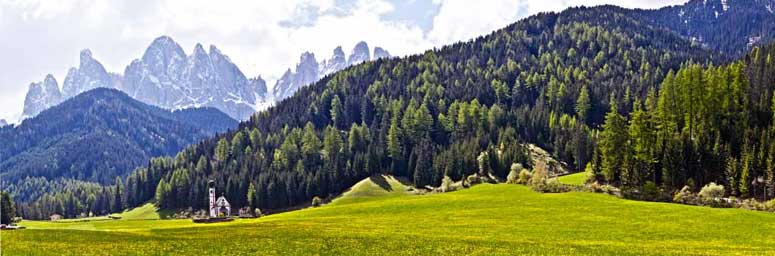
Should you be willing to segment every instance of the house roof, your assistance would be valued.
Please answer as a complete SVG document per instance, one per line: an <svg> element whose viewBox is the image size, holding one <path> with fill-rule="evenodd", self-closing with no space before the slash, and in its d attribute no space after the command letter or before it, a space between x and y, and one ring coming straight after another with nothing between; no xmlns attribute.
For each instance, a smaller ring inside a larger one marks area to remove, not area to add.
<svg viewBox="0 0 775 256"><path fill-rule="evenodd" d="M229 203L224 196L222 196L217 199L216 204L219 207L230 207L230 205Z"/></svg>

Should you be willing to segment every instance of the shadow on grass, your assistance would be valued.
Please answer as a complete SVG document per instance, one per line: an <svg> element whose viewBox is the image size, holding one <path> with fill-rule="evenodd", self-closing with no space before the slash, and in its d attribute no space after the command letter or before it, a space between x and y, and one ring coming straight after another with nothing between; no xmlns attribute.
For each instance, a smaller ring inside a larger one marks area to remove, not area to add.
<svg viewBox="0 0 775 256"><path fill-rule="evenodd" d="M392 184L391 186L390 182L385 178L390 176L376 174L369 177L369 178L373 183L378 185L381 188L386 191L391 192L394 190ZM410 187L413 185L412 184L407 178L403 177L390 177L395 180L399 183L406 187Z"/></svg>
<svg viewBox="0 0 775 256"><path fill-rule="evenodd" d="M392 187L383 175L372 175L370 178L371 181L379 186L383 189L390 192L391 191L393 191Z"/></svg>

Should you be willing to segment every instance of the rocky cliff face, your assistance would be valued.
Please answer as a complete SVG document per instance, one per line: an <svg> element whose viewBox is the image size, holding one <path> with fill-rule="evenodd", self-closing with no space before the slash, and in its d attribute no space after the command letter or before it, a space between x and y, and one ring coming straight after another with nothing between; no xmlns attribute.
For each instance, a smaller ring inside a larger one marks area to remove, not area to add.
<svg viewBox="0 0 775 256"><path fill-rule="evenodd" d="M232 61L215 46L210 46L207 51L201 44L197 44L189 56L171 37L163 36L154 40L146 50L141 58L133 60L125 69L123 75L107 72L101 63L94 59L90 50L83 50L80 55L79 67L70 69L64 81L61 91L55 79L50 75L42 82L32 83L26 96L23 117L28 118L67 99L94 88L115 88L142 102L172 110L196 107L214 107L235 119L246 120L255 112L271 104L273 100L281 100L291 96L301 87L315 82L324 76L356 64L375 59L391 57L389 52L377 46L372 54L367 43L359 42L347 57L341 47L335 48L331 57L319 62L313 53L306 52L301 55L298 63L294 69L288 69L276 83L270 96L265 80L260 77L248 78L242 72Z"/></svg>
<svg viewBox="0 0 775 256"><path fill-rule="evenodd" d="M69 98L86 91L96 88L100 88L104 87L109 88L114 88L114 80L105 69L102 64L93 58L90 50L86 49L80 52L80 62L78 68L71 68L68 72L63 84L62 93L65 98Z"/></svg>
<svg viewBox="0 0 775 256"><path fill-rule="evenodd" d="M278 101L291 96L300 88L314 82L327 75L343 69L349 66L372 60L370 50L368 44L364 42L359 42L354 48L349 56L345 59L345 54L341 47L335 48L331 57L318 63L316 62L314 54L306 52L301 55L299 63L294 70L288 69L275 85L273 89L274 98ZM373 55L375 59L391 57L389 53L380 47L375 47Z"/></svg>
<svg viewBox="0 0 775 256"><path fill-rule="evenodd" d="M168 37L161 37L156 39L146 51L142 59L133 61L125 70L124 89L130 96L146 103L169 109L181 109L193 107L214 107L236 119L243 120L247 119L256 111L255 106L263 101L267 91L265 83L261 78L248 79L230 59L214 46L210 46L209 51L205 51L201 44L196 45L191 55L187 56L180 46Z"/></svg>
<svg viewBox="0 0 775 256"><path fill-rule="evenodd" d="M56 80L51 74L48 74L42 82L31 83L28 88L28 92L25 98L23 112L23 117L31 117L36 115L46 109L60 103L63 97Z"/></svg>
<svg viewBox="0 0 775 256"><path fill-rule="evenodd" d="M81 51L79 68L72 68L68 71L61 93L55 79L49 75L43 82L31 84L25 101L24 117L32 117L42 111L78 94L96 88L114 88L124 91L130 96L145 103L168 109L182 109L194 107L214 107L238 120L246 120L257 110L257 106L265 105L267 91L266 82L260 77L248 79L230 59L214 46L210 46L209 51L205 51L201 44L196 45L191 55L186 55L185 51L170 37L163 36L154 40L140 59L133 60L126 68L123 75L108 73L100 63L93 58L89 50Z"/></svg>

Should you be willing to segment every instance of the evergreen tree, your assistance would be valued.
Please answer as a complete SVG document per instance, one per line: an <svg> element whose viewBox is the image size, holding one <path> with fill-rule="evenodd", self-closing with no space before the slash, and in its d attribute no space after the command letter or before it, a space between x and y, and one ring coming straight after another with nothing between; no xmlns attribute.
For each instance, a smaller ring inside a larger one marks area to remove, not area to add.
<svg viewBox="0 0 775 256"><path fill-rule="evenodd" d="M644 111L637 100L635 103L635 109L631 114L631 119L629 129L629 135L633 157L631 165L627 175L623 175L628 179L628 183L633 186L640 186L645 183L647 177L652 177L656 174L653 169L653 165L656 161L655 156L655 148L656 143L655 128L652 122L650 113ZM654 178L650 180L656 183Z"/></svg>
<svg viewBox="0 0 775 256"><path fill-rule="evenodd" d="M256 208L256 190L254 185L251 181L248 188L247 196L248 208L249 206L251 210L255 208Z"/></svg>
<svg viewBox="0 0 775 256"><path fill-rule="evenodd" d="M112 212L116 212L116 213L120 212L124 209L123 198L123 183L121 177L116 177L115 184L114 196Z"/></svg>
<svg viewBox="0 0 775 256"><path fill-rule="evenodd" d="M0 192L0 215L1 219L0 223L5 224L11 224L16 215L15 203L8 192Z"/></svg>
<svg viewBox="0 0 775 256"><path fill-rule="evenodd" d="M577 99L575 108L577 116L579 121L586 124L589 122L589 115L592 108L588 90L586 85L584 85L581 90Z"/></svg>
<svg viewBox="0 0 775 256"><path fill-rule="evenodd" d="M221 162L226 161L229 155L229 142L225 139L227 138L221 138L218 142L216 147L215 150L215 157L217 161Z"/></svg>
<svg viewBox="0 0 775 256"><path fill-rule="evenodd" d="M625 158L627 155L627 141L626 120L618 112L616 101L612 97L611 106L608 114L606 114L602 132L600 134L600 140L599 144L602 161L602 172L608 182L613 182L617 181L623 168L625 168Z"/></svg>

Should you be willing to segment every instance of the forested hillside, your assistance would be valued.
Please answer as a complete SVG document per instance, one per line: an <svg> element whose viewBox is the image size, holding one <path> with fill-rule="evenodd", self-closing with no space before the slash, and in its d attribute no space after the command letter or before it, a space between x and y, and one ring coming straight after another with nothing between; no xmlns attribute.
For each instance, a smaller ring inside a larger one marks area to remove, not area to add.
<svg viewBox="0 0 775 256"><path fill-rule="evenodd" d="M704 150L717 144L720 152L713 159L744 159L760 153L754 142L746 144L744 137L759 138L771 119L771 83L767 84L760 73L763 51L727 67L732 50L706 47L668 27L621 8L607 6L591 8L573 8L560 13L543 13L524 19L492 34L408 57L385 59L357 65L328 76L243 123L233 132L222 134L181 151L175 158L158 158L103 191L111 194L110 208L132 207L154 199L161 208L204 208L206 204L206 182L212 178L234 208L249 206L271 211L305 203L316 197L334 196L356 182L377 172L407 177L417 186L439 186L445 176L456 181L474 175L487 179L503 180L514 163L531 166L523 143L535 143L577 171L588 169L597 173L596 180L621 186L626 193L639 196L649 180L667 194L688 184L695 189L708 182L743 176L710 172L724 170L733 162L745 165L745 160L711 162ZM69 214L76 214L95 207L75 198ZM29 207L41 217L52 212L50 204L45 202ZM671 122L658 122L643 115L670 117ZM732 181L737 184L751 179L752 172ZM711 68L706 75L700 67L721 65L725 68ZM660 131L656 140L651 140L653 131Z"/></svg>
<svg viewBox="0 0 775 256"><path fill-rule="evenodd" d="M560 14L539 14L483 37L406 58L383 60L359 65L327 77L241 125L239 131L205 141L180 153L176 158L150 167L163 172L161 182L155 187L140 185L140 191L126 191L131 195L144 194L136 202L146 201L154 191L160 206L167 208L192 207L196 209L205 207L205 181L213 178L235 207L250 206L271 209L287 207L309 201L314 196L324 197L337 194L357 181L374 173L385 173L409 177L418 186L438 186L445 175L456 181L473 174L504 179L512 162L530 166L522 142L537 143L579 171L593 158L595 132L588 127L598 127L607 109L610 96L630 104L656 88L669 69L677 69L689 60L701 62L724 61L720 55L693 45L686 39L667 30L647 25L628 16L623 8L609 7L571 9ZM150 172L142 168L138 173Z"/></svg>
<svg viewBox="0 0 775 256"><path fill-rule="evenodd" d="M12 192L16 201L26 201L39 198L44 193L65 191L64 187L84 189L101 189L100 184L113 184L118 176L125 176L136 167L146 164L153 157L172 155L189 145L208 136L236 128L237 122L216 109L197 109L172 112L141 103L116 90L108 89L96 89L77 96L30 119L17 126L7 126L0 129L0 178L4 190Z"/></svg>
<svg viewBox="0 0 775 256"><path fill-rule="evenodd" d="M632 10L631 14L657 26L665 27L692 40L693 43L705 46L732 56L743 56L754 47L763 45L775 38L775 0L691 0L685 4L653 10Z"/></svg>
<svg viewBox="0 0 775 256"><path fill-rule="evenodd" d="M599 180L620 184L624 188L636 190L656 184L665 191L672 192L688 185L690 189L696 191L699 187L712 182L723 185L730 195L742 197L772 198L775 192L775 130L773 115L775 111L775 100L772 96L775 88L775 64L773 60L775 45L762 48L757 48L737 62L720 66L691 64L685 65L676 72L669 72L658 90L651 92L647 97L635 101L633 112L621 111L614 103L606 116L599 142L600 161L589 168L597 174Z"/></svg>

